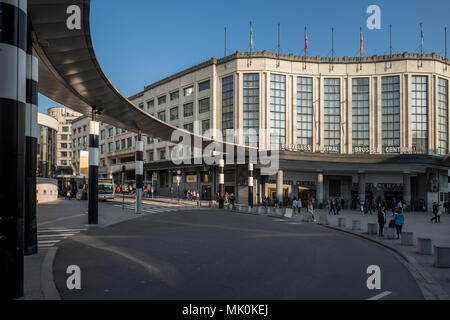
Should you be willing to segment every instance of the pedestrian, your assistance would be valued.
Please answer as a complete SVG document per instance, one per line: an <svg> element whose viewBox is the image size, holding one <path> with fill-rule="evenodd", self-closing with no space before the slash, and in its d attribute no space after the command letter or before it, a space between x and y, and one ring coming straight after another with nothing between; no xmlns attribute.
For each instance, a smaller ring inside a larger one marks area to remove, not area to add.
<svg viewBox="0 0 450 320"><path fill-rule="evenodd" d="M439 204L437 216L437 223L440 223L441 221L441 216L445 209L440 205L442 204Z"/></svg>
<svg viewBox="0 0 450 320"><path fill-rule="evenodd" d="M66 190L66 196L70 201L72 196L71 190L71 187L69 186Z"/></svg>
<svg viewBox="0 0 450 320"><path fill-rule="evenodd" d="M378 216L379 232L379 236L382 237L383 237L383 233L384 227L387 221L386 213L385 211L385 207L381 207L381 208L378 212Z"/></svg>
<svg viewBox="0 0 450 320"><path fill-rule="evenodd" d="M397 239L400 239L400 237L402 233L402 229L405 223L404 213L399 209L397 209L397 211L394 216L394 220L395 226L397 233Z"/></svg>
<svg viewBox="0 0 450 320"><path fill-rule="evenodd" d="M67 200L67 188L64 186L63 185L62 191L62 195L63 195L65 200Z"/></svg>
<svg viewBox="0 0 450 320"><path fill-rule="evenodd" d="M432 222L438 223L438 217L439 219L438 215L440 206L440 204L439 204L435 202L434 201L432 208L434 217L429 220Z"/></svg>
<svg viewBox="0 0 450 320"><path fill-rule="evenodd" d="M329 214L330 216L332 211L334 215L336 215L335 206L335 204L333 200L329 200Z"/></svg>
<svg viewBox="0 0 450 320"><path fill-rule="evenodd" d="M314 210L313 203L310 201L309 200L308 207L308 211L313 222L316 222L314 214Z"/></svg>
<svg viewBox="0 0 450 320"><path fill-rule="evenodd" d="M335 199L335 205L336 215L339 215L341 210L341 203L339 199Z"/></svg>
<svg viewBox="0 0 450 320"><path fill-rule="evenodd" d="M303 204L301 199L299 198L297 202L298 213L301 214Z"/></svg>

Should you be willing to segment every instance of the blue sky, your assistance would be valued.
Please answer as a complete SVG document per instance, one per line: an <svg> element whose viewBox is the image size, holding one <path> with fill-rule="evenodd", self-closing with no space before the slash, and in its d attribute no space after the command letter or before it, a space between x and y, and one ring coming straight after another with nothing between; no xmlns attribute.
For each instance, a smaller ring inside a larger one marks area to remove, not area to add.
<svg viewBox="0 0 450 320"><path fill-rule="evenodd" d="M335 28L335 56L359 56L359 29L363 26L365 55L381 55L389 53L389 24L393 25L393 47L395 53L420 51L419 23L423 22L425 39L424 48L426 53L435 52L444 56L444 26L448 26L450 39L450 0L408 0L338 0L305 1L297 0L257 1L235 0L219 1L215 0L171 1L135 0L122 1L116 0L91 0L91 32L97 57L103 69L114 84L124 95L129 96L139 92L147 85L213 57L222 57L224 53L224 27L227 27L228 54L249 50L249 21L253 22L254 50L277 51L277 24L281 23L281 53L303 54L304 42L304 26L308 28L309 45L308 56L331 56L331 27ZM374 4L381 7L381 30L369 30L366 26L368 6ZM45 113L48 108L58 104L40 95L40 111Z"/></svg>

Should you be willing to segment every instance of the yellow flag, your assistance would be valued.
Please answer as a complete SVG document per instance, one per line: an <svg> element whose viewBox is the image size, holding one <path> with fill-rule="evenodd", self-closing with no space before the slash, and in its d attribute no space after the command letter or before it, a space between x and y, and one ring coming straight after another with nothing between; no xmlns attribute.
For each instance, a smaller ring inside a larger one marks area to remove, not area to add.
<svg viewBox="0 0 450 320"><path fill-rule="evenodd" d="M252 24L250 24L250 48L253 49L253 35Z"/></svg>

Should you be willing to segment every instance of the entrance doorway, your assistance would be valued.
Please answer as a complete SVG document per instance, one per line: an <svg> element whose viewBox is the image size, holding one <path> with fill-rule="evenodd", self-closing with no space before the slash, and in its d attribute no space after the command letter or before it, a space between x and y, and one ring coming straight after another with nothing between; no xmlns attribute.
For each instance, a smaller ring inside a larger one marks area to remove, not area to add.
<svg viewBox="0 0 450 320"><path fill-rule="evenodd" d="M212 199L212 190L211 186L202 186L202 200L211 201Z"/></svg>
<svg viewBox="0 0 450 320"><path fill-rule="evenodd" d="M316 198L316 190L315 190L308 188L303 187L299 187L298 189L299 199L305 204L309 201L311 201Z"/></svg>

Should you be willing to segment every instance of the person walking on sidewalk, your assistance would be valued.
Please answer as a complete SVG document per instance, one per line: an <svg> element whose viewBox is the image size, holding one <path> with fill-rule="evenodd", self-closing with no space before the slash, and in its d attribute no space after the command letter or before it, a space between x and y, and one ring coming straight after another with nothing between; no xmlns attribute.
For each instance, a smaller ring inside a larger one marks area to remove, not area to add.
<svg viewBox="0 0 450 320"><path fill-rule="evenodd" d="M432 208L434 216L434 217L429 220L432 222L433 222L433 221L437 223L438 223L438 218L440 221L440 218L438 214L439 214L439 210L441 205L435 202L434 201Z"/></svg>
<svg viewBox="0 0 450 320"><path fill-rule="evenodd" d="M386 208L382 207L381 208L378 212L378 218L379 232L379 236L382 237L383 237L383 233L384 227L387 221L387 219L385 209Z"/></svg>
<svg viewBox="0 0 450 320"><path fill-rule="evenodd" d="M393 218L397 234L397 239L400 239L401 233L402 235L402 230L405 223L404 213L399 209L398 208Z"/></svg>
<svg viewBox="0 0 450 320"><path fill-rule="evenodd" d="M303 205L302 201L299 197L299 200L297 202L298 214L301 214L301 212Z"/></svg>
<svg viewBox="0 0 450 320"><path fill-rule="evenodd" d="M334 216L335 215L336 215L335 207L335 203L334 200L330 199L332 200L329 200L329 205L330 211L329 209L329 214L330 216L332 211Z"/></svg>

